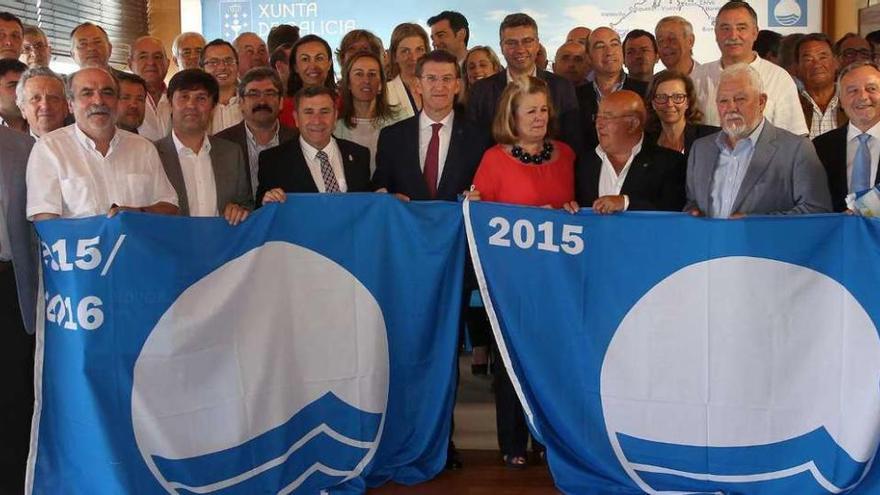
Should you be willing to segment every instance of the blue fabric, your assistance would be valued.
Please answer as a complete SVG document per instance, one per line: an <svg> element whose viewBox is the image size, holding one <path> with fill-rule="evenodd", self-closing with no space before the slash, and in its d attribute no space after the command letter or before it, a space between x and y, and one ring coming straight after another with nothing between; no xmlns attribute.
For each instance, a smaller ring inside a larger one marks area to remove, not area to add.
<svg viewBox="0 0 880 495"><path fill-rule="evenodd" d="M867 190L871 188L870 176L871 172L871 158L868 143L872 136L866 133L863 133L857 136L859 142L853 162L850 191L857 193Z"/></svg>

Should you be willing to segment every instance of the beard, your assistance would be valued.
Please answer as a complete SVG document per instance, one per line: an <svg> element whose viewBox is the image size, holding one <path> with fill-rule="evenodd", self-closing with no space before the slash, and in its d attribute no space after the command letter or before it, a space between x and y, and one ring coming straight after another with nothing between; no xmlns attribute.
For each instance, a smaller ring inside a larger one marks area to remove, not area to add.
<svg viewBox="0 0 880 495"><path fill-rule="evenodd" d="M724 115L721 123L723 132L732 140L737 140L745 138L753 131L757 124L755 123L748 122L743 115L737 112L731 112Z"/></svg>

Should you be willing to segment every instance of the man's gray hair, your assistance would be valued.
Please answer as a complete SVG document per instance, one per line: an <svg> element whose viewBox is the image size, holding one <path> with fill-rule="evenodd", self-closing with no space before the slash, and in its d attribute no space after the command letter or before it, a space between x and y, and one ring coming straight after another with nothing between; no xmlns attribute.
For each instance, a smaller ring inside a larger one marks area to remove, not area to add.
<svg viewBox="0 0 880 495"><path fill-rule="evenodd" d="M191 37L197 37L201 39L203 45L208 43L205 39L200 33L196 32L182 32L173 39L172 46L172 53L175 57L179 56L178 51L180 41L186 38Z"/></svg>
<svg viewBox="0 0 880 495"><path fill-rule="evenodd" d="M63 77L47 67L36 67L27 70L22 74L16 87L16 103L19 107L23 107L25 104L25 85L29 79L36 77L46 77L57 80L61 84L63 96L67 99L67 88Z"/></svg>
<svg viewBox="0 0 880 495"><path fill-rule="evenodd" d="M719 80L719 84L728 79L746 75L752 88L754 88L760 94L764 94L764 85L759 72L746 63L737 63L724 68L721 72Z"/></svg>
<svg viewBox="0 0 880 495"><path fill-rule="evenodd" d="M872 67L875 71L880 72L880 65L872 61L856 61L842 68L837 77L836 84L836 88L838 99L840 99L842 90L841 83L845 76L854 70L864 67Z"/></svg>
<svg viewBox="0 0 880 495"><path fill-rule="evenodd" d="M657 28L661 25L667 23L676 23L683 27L686 36L692 36L694 32L692 24L688 20L680 16L675 15L671 16L664 17L657 22L655 29L655 34Z"/></svg>
<svg viewBox="0 0 880 495"><path fill-rule="evenodd" d="M66 94L68 101L73 101L76 95L72 86L77 75L86 70L101 70L108 74L113 82L117 96L119 93L119 81L112 71L103 68L95 67L88 67L79 69L79 70L68 75L66 81Z"/></svg>

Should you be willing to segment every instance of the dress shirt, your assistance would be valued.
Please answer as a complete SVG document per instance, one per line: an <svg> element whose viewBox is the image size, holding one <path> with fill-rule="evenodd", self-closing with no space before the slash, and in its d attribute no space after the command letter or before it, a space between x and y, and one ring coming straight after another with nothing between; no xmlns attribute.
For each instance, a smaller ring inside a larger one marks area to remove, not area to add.
<svg viewBox="0 0 880 495"><path fill-rule="evenodd" d="M834 95L828 104L824 114L806 90L800 92L811 104L813 117L811 123L809 135L810 140L820 135L837 128L837 116L839 105L838 95Z"/></svg>
<svg viewBox="0 0 880 495"><path fill-rule="evenodd" d="M218 102L214 110L212 121L208 134L212 135L240 123L243 119L239 104L239 97L233 96L226 105Z"/></svg>
<svg viewBox="0 0 880 495"><path fill-rule="evenodd" d="M514 76L511 72L509 68L506 71L506 81L509 83L515 80L516 80L516 76ZM537 66L534 66L529 76L534 77L538 77L537 74Z"/></svg>
<svg viewBox="0 0 880 495"><path fill-rule="evenodd" d="M768 96L763 116L774 125L797 135L805 136L809 133L803 113L795 83L790 74L780 67L754 54L755 58L749 65L759 73L763 81L764 91ZM722 68L720 59L712 62L695 67L691 75L695 86L698 105L703 113L703 124L716 126L720 126L720 117L717 110L716 96Z"/></svg>
<svg viewBox="0 0 880 495"><path fill-rule="evenodd" d="M616 171L608 156L599 144L595 150L602 162L598 186L598 197L607 196L620 195L627 176L634 158L641 151L644 137L642 137L636 145L632 148L631 153L626 163L619 174ZM624 195L624 210L628 210L629 200L628 195Z"/></svg>
<svg viewBox="0 0 880 495"><path fill-rule="evenodd" d="M847 127L846 156L847 188L849 193L855 193L850 189L853 164L856 152L859 144L858 137L862 132L850 122ZM870 154L870 165L871 169L870 176L870 184L873 185L876 181L878 165L878 159L880 159L880 121L865 132L873 137L867 143Z"/></svg>
<svg viewBox="0 0 880 495"><path fill-rule="evenodd" d="M155 146L145 138L117 128L105 157L97 150L95 144L75 123L47 134L34 145L27 165L27 213L28 219L39 213L57 214L66 219L106 214L112 205L142 207L162 202L178 205L177 195L167 178Z"/></svg>
<svg viewBox="0 0 880 495"><path fill-rule="evenodd" d="M323 149L319 150L308 144L300 135L299 140L305 159L307 165L319 192L322 193L326 192L326 188L321 170L321 162L316 156L319 151L324 151L327 155L339 187L340 192L347 192L347 188L341 154L335 139L331 137L330 141Z"/></svg>
<svg viewBox="0 0 880 495"><path fill-rule="evenodd" d="M627 76L621 69L621 72L618 83L615 85L611 91L612 93L621 89L622 89ZM595 75L592 81L593 88L596 95L596 99L597 103L601 102L603 96L595 80Z"/></svg>
<svg viewBox="0 0 880 495"><path fill-rule="evenodd" d="M140 127L138 127L138 134L152 141L156 141L167 136L171 128L171 106L164 91L158 102L155 102L152 96L148 93L146 96L144 120Z"/></svg>
<svg viewBox="0 0 880 495"><path fill-rule="evenodd" d="M259 154L266 149L279 145L279 135L280 125L277 120L273 136L267 144L261 145L257 143L246 122L244 126L246 133L246 137L248 153L248 160L251 184L252 188L252 193L255 194L258 184Z"/></svg>
<svg viewBox="0 0 880 495"><path fill-rule="evenodd" d="M210 154L211 146L207 134L203 139L202 147L197 154L177 138L176 133L172 130L172 138L177 152L187 194L190 216L197 217L205 217L218 216L218 210L215 178Z"/></svg>
<svg viewBox="0 0 880 495"><path fill-rule="evenodd" d="M424 173L426 155L433 132L432 124L437 123L443 124L438 133L439 141L438 157L437 186L439 186L444 168L452 133L452 124L454 116L454 111L451 111L445 118L438 122L433 121L423 112L420 113L419 120L419 152L420 168Z"/></svg>
<svg viewBox="0 0 880 495"><path fill-rule="evenodd" d="M715 218L728 218L732 213L733 206L755 150L755 145L764 127L764 119L746 139L740 139L732 150L728 145L725 132L718 133L715 140L720 152L713 176L711 191L710 208L710 217Z"/></svg>

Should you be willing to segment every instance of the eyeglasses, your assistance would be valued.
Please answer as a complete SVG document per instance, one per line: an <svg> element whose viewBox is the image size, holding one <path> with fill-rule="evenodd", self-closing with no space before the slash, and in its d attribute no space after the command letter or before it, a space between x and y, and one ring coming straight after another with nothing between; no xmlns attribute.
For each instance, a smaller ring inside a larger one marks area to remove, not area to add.
<svg viewBox="0 0 880 495"><path fill-rule="evenodd" d="M243 97L247 99L258 99L264 97L269 99L273 99L278 98L281 94L276 90L272 89L263 91L255 90L250 90L243 94Z"/></svg>
<svg viewBox="0 0 880 495"><path fill-rule="evenodd" d="M422 77L422 79L431 85L435 85L441 83L444 85L450 85L456 78L450 75L446 75L441 77L438 77L434 75L427 75Z"/></svg>
<svg viewBox="0 0 880 495"><path fill-rule="evenodd" d="M656 103L662 105L667 103L671 99L674 104L681 104L687 102L687 95L682 93L670 94L663 94L659 93L654 95L653 100Z"/></svg>
<svg viewBox="0 0 880 495"><path fill-rule="evenodd" d="M205 67L214 68L221 65L228 66L233 66L237 65L237 60L232 57L226 57L228 58L220 59L213 58L205 61L204 64Z"/></svg>
<svg viewBox="0 0 880 495"><path fill-rule="evenodd" d="M868 49L861 49L849 48L844 50L841 53L844 58L859 58L867 60L872 58L872 52Z"/></svg>
<svg viewBox="0 0 880 495"><path fill-rule="evenodd" d="M516 49L521 46L527 48L535 45L537 41L535 38L528 37L520 40L514 39L505 39L503 42L504 47L508 49Z"/></svg>

